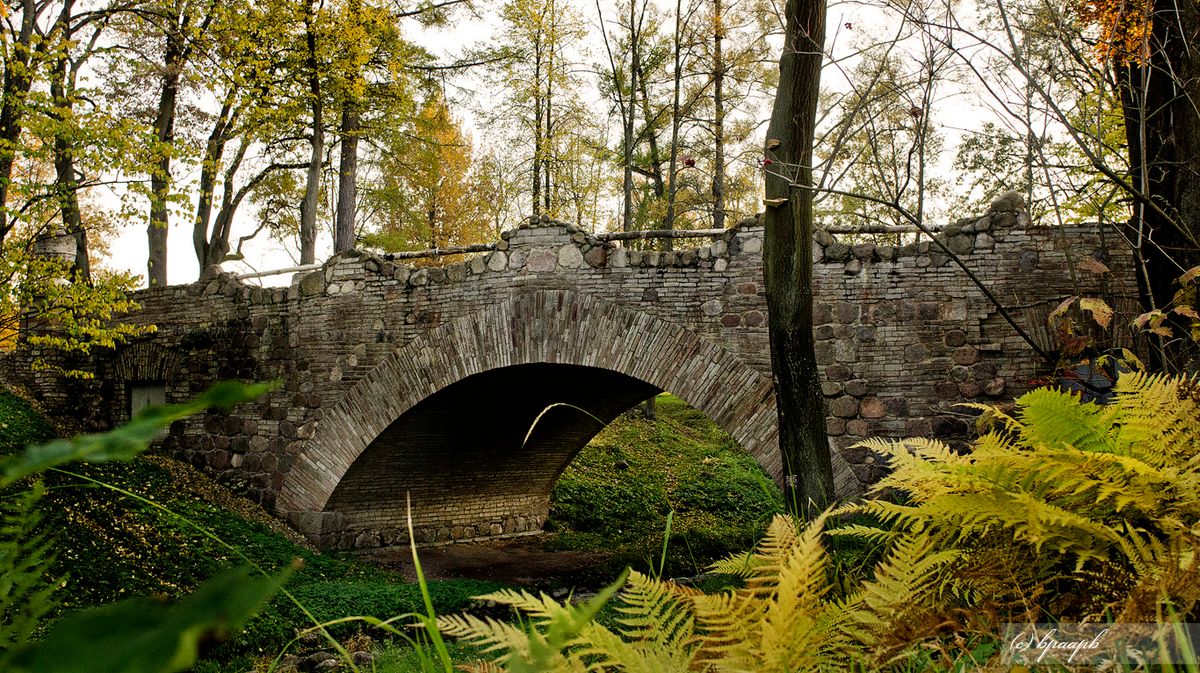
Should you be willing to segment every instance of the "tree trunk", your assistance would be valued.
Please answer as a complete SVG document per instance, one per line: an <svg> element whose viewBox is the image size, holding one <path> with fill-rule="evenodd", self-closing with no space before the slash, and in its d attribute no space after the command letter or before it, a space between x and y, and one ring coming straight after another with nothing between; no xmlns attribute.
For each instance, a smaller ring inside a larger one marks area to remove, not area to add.
<svg viewBox="0 0 1200 673"><path fill-rule="evenodd" d="M21 0L22 12L21 27L17 38L11 47L11 58L5 61L2 103L0 107L0 243L14 225L8 216L7 202L18 143L22 131L21 122L25 112L25 104L32 82L32 75L30 65L37 11L33 0Z"/></svg>
<svg viewBox="0 0 1200 673"><path fill-rule="evenodd" d="M169 217L168 202L171 185L171 154L174 148L174 130L179 82L183 60L183 37L172 32L167 35L164 56L164 73L156 115L153 125L157 144L156 152L158 157L151 175L151 189L149 221L147 229L148 245L148 283L150 287L167 285L167 247L169 228Z"/></svg>
<svg viewBox="0 0 1200 673"><path fill-rule="evenodd" d="M546 47L546 78L545 111L544 115L545 129L543 137L543 173L544 187L543 196L545 213L550 214L552 203L552 188L551 165L554 149L552 119L554 61L557 38L555 37L557 28L555 13L556 9L556 0L550 0L550 21L545 43Z"/></svg>
<svg viewBox="0 0 1200 673"><path fill-rule="evenodd" d="M59 203L64 229L75 239L76 253L73 266L74 280L90 284L90 258L86 231L83 225L78 193L80 189L75 166L75 148L69 131L64 125L73 107L74 83L69 71L68 54L64 50L55 61L50 83L51 95L54 105L54 111L51 115L57 123L55 128L53 154L56 177L56 193ZM65 23L69 21L74 2L67 0L63 6L60 22Z"/></svg>
<svg viewBox="0 0 1200 673"><path fill-rule="evenodd" d="M629 0L629 13L628 17L630 37L631 61L629 85L629 97L623 131L623 198L622 231L629 231L633 230L633 164L634 144L636 84L638 64L637 38L635 28L635 10L636 0ZM618 87L617 96L621 95Z"/></svg>
<svg viewBox="0 0 1200 673"><path fill-rule="evenodd" d="M1171 301L1177 287L1174 281L1183 271L1200 263L1200 172L1195 163L1200 154L1200 115L1195 106L1200 97L1200 58L1194 54L1200 46L1196 37L1200 32L1200 7L1192 0L1157 0L1154 10L1148 62L1117 65L1116 74L1122 100L1133 185L1155 206L1136 200L1130 226L1131 240L1140 242L1139 251L1144 261L1138 279L1144 310L1161 309ZM1178 368L1184 364L1174 346L1166 353L1151 353L1152 366Z"/></svg>
<svg viewBox="0 0 1200 673"><path fill-rule="evenodd" d="M656 409L656 402L657 396L653 396L644 401L642 408L642 416L644 419L653 421L657 420Z"/></svg>
<svg viewBox="0 0 1200 673"><path fill-rule="evenodd" d="M676 7L673 43L673 57L674 61L673 80L673 97L671 111L671 127L667 195L667 207L663 225L663 229L670 230L674 228L677 188L676 184L679 142L680 120L680 102L682 75L681 70L682 61L681 28L682 0L677 0Z"/></svg>
<svg viewBox="0 0 1200 673"><path fill-rule="evenodd" d="M306 19L307 60L306 64L312 113L312 134L310 140L310 156L307 170L305 194L301 209L301 218L299 234L301 258L301 264L315 264L316 239L317 231L316 219L319 202L320 176L324 150L324 132L323 107L315 29L313 25L312 7L309 3Z"/></svg>
<svg viewBox="0 0 1200 673"><path fill-rule="evenodd" d="M532 201L533 215L541 214L541 171L543 150L542 145L543 121L542 76L542 49L543 49L540 28L535 37L534 53L535 63L534 83L535 89L533 105L535 113L534 150L532 170Z"/></svg>
<svg viewBox="0 0 1200 673"><path fill-rule="evenodd" d="M208 257L202 265L202 269L208 266L220 264L231 249L230 241L233 218L241 202L254 186L274 170L274 166L267 168L256 177L235 192L233 188L236 175L245 157L249 144L247 140L243 139L237 152L230 162L223 176L223 189L221 206L212 227L212 231L206 246ZM247 237L243 237L242 241L250 240L257 232Z"/></svg>
<svg viewBox="0 0 1200 673"><path fill-rule="evenodd" d="M719 229L724 228L725 212L725 158L724 154L725 132L724 88L725 66L723 61L722 42L724 35L722 0L714 0L714 31L713 35L714 47L713 73L714 87L714 163L712 183L713 209L713 228Z"/></svg>
<svg viewBox="0 0 1200 673"><path fill-rule="evenodd" d="M769 317L768 325L778 413L780 450L783 467L785 497L791 510L803 514L826 506L833 500L833 476L824 405L814 351L812 324L812 235L813 221L812 152L824 37L825 0L788 0L785 8L786 26L780 65L778 89L768 130L766 157L775 161L767 166L764 258ZM797 178L794 184L788 179L791 174Z"/></svg>
<svg viewBox="0 0 1200 673"><path fill-rule="evenodd" d="M193 246L202 276L206 267L214 263L210 254L209 229L218 173L227 141L234 96L232 89L227 95L206 143L204 156L202 160L196 211L192 234ZM225 191L229 191L232 186L226 182Z"/></svg>
<svg viewBox="0 0 1200 673"><path fill-rule="evenodd" d="M661 156L656 133L652 125L653 120L649 102L645 73L639 71L639 85L643 118L645 123L645 134L649 151L647 172L652 182L652 188L656 199L660 204L665 196L666 189ZM662 249L668 251L673 250L673 239L667 238L661 241ZM639 141L642 135L638 134Z"/></svg>
<svg viewBox="0 0 1200 673"><path fill-rule="evenodd" d="M355 245L355 229L357 190L357 160L360 124L360 114L357 101L350 100L344 104L342 113L341 134L341 150L334 252L341 252L353 249Z"/></svg>

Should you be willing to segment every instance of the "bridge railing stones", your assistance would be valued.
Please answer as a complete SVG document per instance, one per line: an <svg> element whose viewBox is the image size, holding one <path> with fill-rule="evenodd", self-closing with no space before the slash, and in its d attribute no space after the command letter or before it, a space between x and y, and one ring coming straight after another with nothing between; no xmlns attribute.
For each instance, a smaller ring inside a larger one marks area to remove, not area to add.
<svg viewBox="0 0 1200 673"><path fill-rule="evenodd" d="M584 269L687 268L711 269L719 273L727 270L732 255L743 253L755 255L762 250L762 230L754 220L745 221L709 245L674 251L642 251L603 241L572 225L548 220L526 221L516 229L503 232L495 250L475 255L470 259L441 267L410 265L387 260L386 256L360 251L351 251L336 255L321 269L299 276L289 292L290 297L349 294L364 289L366 274L376 274L393 279L411 289L463 282L485 276L509 273L524 275L572 272Z"/></svg>

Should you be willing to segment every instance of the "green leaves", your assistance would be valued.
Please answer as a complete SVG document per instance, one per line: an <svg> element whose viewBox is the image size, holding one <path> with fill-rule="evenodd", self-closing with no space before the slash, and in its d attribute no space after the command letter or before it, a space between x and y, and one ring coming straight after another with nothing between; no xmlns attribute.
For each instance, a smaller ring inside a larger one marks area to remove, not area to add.
<svg viewBox="0 0 1200 673"><path fill-rule="evenodd" d="M211 579L177 605L168 605L150 598L136 598L75 614L63 619L42 641L11 654L6 671L35 673L172 673L186 670L194 664L203 645L224 640L243 626L246 621L278 591L291 571L268 577L252 577L250 568L232 570Z"/></svg>
<svg viewBox="0 0 1200 673"><path fill-rule="evenodd" d="M0 502L0 652L26 643L31 637L40 621L55 606L51 596L58 584L49 578L50 567L54 559L53 551L45 533L35 532L41 519L35 507L44 490L40 483L26 492Z"/></svg>
<svg viewBox="0 0 1200 673"><path fill-rule="evenodd" d="M29 447L21 454L3 459L0 463L0 487L7 486L29 475L73 461L104 462L115 460L129 460L143 452L160 431L172 422L211 407L227 409L239 403L251 400L273 388L274 384L245 384L233 382L220 382L192 401L179 404L147 407L126 425L105 433L84 435Z"/></svg>
<svg viewBox="0 0 1200 673"><path fill-rule="evenodd" d="M17 647L0 658L0 669L8 671L114 673L169 673L190 668L204 642L225 640L279 590L290 571L270 577L251 579L251 569L234 570L210 580L178 605L171 606L149 598L138 598L78 613L63 619L47 636L32 646L24 645L52 604L50 594L55 588L45 580L51 550L45 536L31 534L39 519L32 508L42 492L40 485L18 498L19 505L11 514L6 511L0 535L0 613L4 626L0 628L0 648ZM147 408L129 423L113 431L31 446L22 453L0 461L0 487L9 486L22 478L73 461L100 462L131 459L139 455L166 425L209 407L228 408L266 393L274 384L244 384L224 381L188 403Z"/></svg>

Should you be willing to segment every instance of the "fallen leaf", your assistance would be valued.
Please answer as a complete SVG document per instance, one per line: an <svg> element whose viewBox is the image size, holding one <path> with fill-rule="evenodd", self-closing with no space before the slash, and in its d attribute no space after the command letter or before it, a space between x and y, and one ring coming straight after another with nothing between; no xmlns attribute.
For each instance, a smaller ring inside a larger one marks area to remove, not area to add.
<svg viewBox="0 0 1200 673"><path fill-rule="evenodd" d="M1077 268L1081 270L1090 272L1098 275L1102 275L1110 272L1110 270L1105 264L1094 258L1089 256L1081 259L1077 264Z"/></svg>

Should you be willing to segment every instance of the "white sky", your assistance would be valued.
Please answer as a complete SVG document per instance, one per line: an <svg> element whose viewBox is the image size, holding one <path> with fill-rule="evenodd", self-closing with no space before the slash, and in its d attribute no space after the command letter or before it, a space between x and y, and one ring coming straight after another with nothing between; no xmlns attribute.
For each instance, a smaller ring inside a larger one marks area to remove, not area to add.
<svg viewBox="0 0 1200 673"><path fill-rule="evenodd" d="M494 16L475 17L460 11L451 25L442 28L423 30L413 22L405 26L409 37L446 60L450 60L461 49L471 44L487 41L498 27ZM196 279L200 271L191 245L191 226L192 208L173 212L168 240L168 280L170 284L189 283ZM887 30L884 17L876 8L853 1L833 4L828 17L830 39L838 30L839 51L846 51L853 36L842 27L851 22L857 34L866 34L873 30ZM103 262L108 266L145 276L147 248L144 220L129 223L111 244L111 257ZM223 266L227 271L241 272L277 269L295 265L296 261L283 244L268 237L264 233L244 245L245 262L226 262ZM591 49L591 60L600 61L603 51L596 27L598 22L594 3L577 0L575 4L592 27L590 34L596 43ZM331 223L322 222L318 238L317 260L322 262L332 252ZM254 212L254 205L247 203L239 211L239 224L235 224L232 243L236 246L237 237L246 233ZM460 106L455 111L477 140L482 136L474 128L471 111ZM249 281L266 285L283 285L289 282L291 273ZM825 76L826 84L841 78L838 73L827 67ZM193 182L199 177L194 173L176 176L181 183ZM606 19L613 20L612 0L604 0ZM658 0L668 14L674 10L674 3ZM944 129L950 134L958 135L956 129ZM483 8L482 13L492 12L495 8ZM961 111L957 111L958 121L961 127ZM770 109L764 109L761 114L765 118Z"/></svg>

